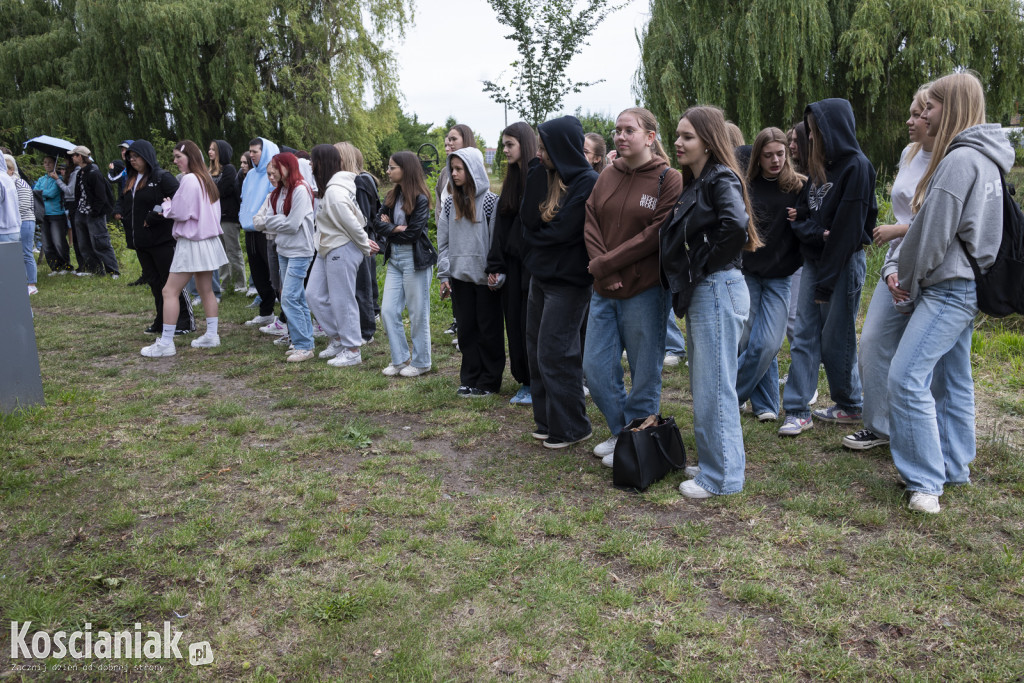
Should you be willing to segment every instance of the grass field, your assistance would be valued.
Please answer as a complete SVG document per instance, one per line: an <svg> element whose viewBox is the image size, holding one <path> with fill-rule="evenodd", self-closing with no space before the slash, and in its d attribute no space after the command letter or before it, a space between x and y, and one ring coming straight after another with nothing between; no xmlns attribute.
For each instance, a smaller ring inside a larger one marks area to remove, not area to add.
<svg viewBox="0 0 1024 683"><path fill-rule="evenodd" d="M471 403L455 397L459 356L441 331L450 323L450 307L433 302L435 372L415 380L384 378L379 372L389 361L382 331L359 367L334 369L319 361L291 366L267 337L240 324L253 314L243 296L227 295L221 308L221 348L195 351L179 338L176 358L153 360L138 355L152 314L149 292L125 286L139 274L129 257L121 281L41 277L41 293L32 299L47 405L0 418L0 680L484 681L821 680L1019 680L1024 668L1024 338L1020 319L980 321L973 340L979 447L970 485L947 491L938 517L909 513L885 448L858 454L839 447L843 429L820 424L796 440L780 440L774 426L743 417L748 481L743 494L694 503L679 497L675 474L639 496L616 490L589 448L608 436L598 410L588 404L596 435L588 444L553 453L530 438L530 410L507 404L516 388L508 375L501 395ZM79 628L161 630L165 620L184 633L181 644L209 640L215 662L198 668L176 660L119 662L128 672L91 670L25 671L10 656L12 619L50 633ZM662 413L676 416L692 459L695 453L686 367L666 371Z"/></svg>

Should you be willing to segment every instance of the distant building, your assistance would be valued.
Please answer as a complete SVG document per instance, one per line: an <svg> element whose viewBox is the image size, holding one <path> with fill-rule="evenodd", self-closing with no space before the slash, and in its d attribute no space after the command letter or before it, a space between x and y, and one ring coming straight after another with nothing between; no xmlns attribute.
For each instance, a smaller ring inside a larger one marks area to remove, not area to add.
<svg viewBox="0 0 1024 683"><path fill-rule="evenodd" d="M496 148L490 147L485 149L485 164L492 167L496 153Z"/></svg>

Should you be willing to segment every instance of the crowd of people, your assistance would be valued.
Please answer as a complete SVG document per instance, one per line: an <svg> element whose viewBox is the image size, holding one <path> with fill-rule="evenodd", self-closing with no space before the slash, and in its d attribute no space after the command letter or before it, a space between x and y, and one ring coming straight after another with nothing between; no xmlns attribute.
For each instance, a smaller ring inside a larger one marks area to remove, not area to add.
<svg viewBox="0 0 1024 683"><path fill-rule="evenodd" d="M156 341L141 350L145 357L174 356L174 335L195 331L190 285L204 308L206 329L192 347L219 346L218 303L221 285L256 294L258 313L246 323L276 337L291 364L318 357L337 367L358 365L381 320L390 346L389 377L415 377L431 371L430 293L435 267L441 299L451 298L461 364L456 396L471 398L496 394L507 364L519 388L510 402L532 406L535 438L554 450L593 438L584 398L591 395L611 435L592 449L611 468L618 438L630 421L659 413L663 368L687 359L698 457L679 490L693 500L736 493L744 487L745 461L741 412L752 412L761 423L784 419L777 434L796 438L819 421L864 427L841 440L851 450L888 445L911 510L936 513L945 486L967 484L976 446L970 343L977 303L969 252L985 270L994 260L1001 236L1001 200L988 191L1013 164L1014 152L996 124L985 124L983 87L975 75L959 72L921 86L909 106L908 137L891 190L895 225L876 225L875 170L860 149L850 102L835 98L812 103L788 133L774 126L761 130L750 146L716 106L694 106L684 112L674 133L675 169L661 143L656 118L644 108L627 108L615 119L613 150L569 115L532 127L520 121L503 130L501 143L508 165L499 193L494 193L470 127L460 123L445 136L446 161L432 193L417 155L403 150L387 159L389 190L383 201L358 149L348 143L318 144L308 154L253 137L236 171L230 144L214 139L206 152L189 139L174 145L176 175L159 167L153 146L143 139L123 142L123 167L109 166L120 185L116 202L86 147L75 147L64 178L55 172L56 158L44 159L47 174L34 185L47 203L42 245L52 275L72 270L65 236L69 219L80 273L119 274L103 216L110 210L121 220L154 298ZM14 171L0 186L0 241L26 240L25 190ZM873 242L889 249L858 343L856 321L866 270L865 247ZM833 404L813 411L822 364ZM778 355L788 335L791 359L788 377L779 378ZM386 266L382 296L376 290L377 253ZM25 255L30 291L37 280L30 249ZM427 229L432 210L437 223L436 244ZM326 348L316 353L317 335L326 336ZM676 318L685 320L685 343Z"/></svg>

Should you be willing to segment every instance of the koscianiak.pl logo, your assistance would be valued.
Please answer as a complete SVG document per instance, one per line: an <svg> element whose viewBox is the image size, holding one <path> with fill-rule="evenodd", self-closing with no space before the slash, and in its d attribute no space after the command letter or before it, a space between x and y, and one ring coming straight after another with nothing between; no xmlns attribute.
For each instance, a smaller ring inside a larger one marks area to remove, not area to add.
<svg viewBox="0 0 1024 683"><path fill-rule="evenodd" d="M104 630L92 631L92 623L86 622L82 630L49 632L31 630L32 622L10 621L10 656L15 668L25 660L72 659L78 666L78 660L177 660L186 659L193 667L213 663L213 652L209 642L205 641L188 644L187 658L181 652L183 632L173 629L170 622L164 622L162 631L143 631L141 623L135 622L133 630L110 631Z"/></svg>

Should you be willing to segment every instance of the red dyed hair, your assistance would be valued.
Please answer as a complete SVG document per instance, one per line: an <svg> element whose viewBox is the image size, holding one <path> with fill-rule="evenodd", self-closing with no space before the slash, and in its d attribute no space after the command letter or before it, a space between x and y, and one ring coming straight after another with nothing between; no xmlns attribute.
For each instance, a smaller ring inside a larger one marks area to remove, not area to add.
<svg viewBox="0 0 1024 683"><path fill-rule="evenodd" d="M305 181L300 170L297 157L293 153L284 152L274 156L269 164L277 166L279 173L283 170L282 176L286 176L283 180L283 184L287 191L283 208L283 215L289 215L291 207L292 194L296 186L304 185L312 197L312 190ZM276 206L282 188L279 184L271 194L271 206L275 214L277 213Z"/></svg>

